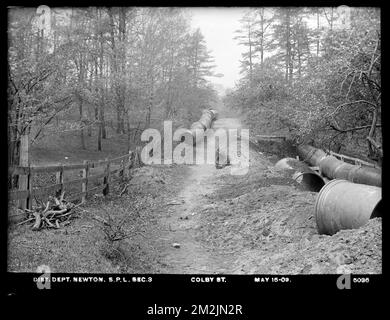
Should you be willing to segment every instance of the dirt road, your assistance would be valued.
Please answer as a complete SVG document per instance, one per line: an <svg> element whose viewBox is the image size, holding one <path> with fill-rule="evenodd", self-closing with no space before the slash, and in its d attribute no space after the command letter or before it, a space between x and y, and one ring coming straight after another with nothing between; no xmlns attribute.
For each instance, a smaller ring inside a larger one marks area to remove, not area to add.
<svg viewBox="0 0 390 320"><path fill-rule="evenodd" d="M232 262L228 252L218 252L206 243L202 242L197 239L197 233L202 224L203 215L199 212L215 205L215 201L210 200L209 196L218 188L218 177L226 173L231 167L226 167L223 171L217 170L215 165L209 164L201 164L189 166L190 174L184 182L184 187L176 197L170 201L173 205L166 216L161 216L161 224L168 226L167 230L170 230L161 238L171 244L174 249L170 248L163 254L163 263L170 267L168 272L175 273L229 273ZM216 130L220 128L227 129L237 129L242 127L240 120L236 118L223 118L215 121L212 128Z"/></svg>

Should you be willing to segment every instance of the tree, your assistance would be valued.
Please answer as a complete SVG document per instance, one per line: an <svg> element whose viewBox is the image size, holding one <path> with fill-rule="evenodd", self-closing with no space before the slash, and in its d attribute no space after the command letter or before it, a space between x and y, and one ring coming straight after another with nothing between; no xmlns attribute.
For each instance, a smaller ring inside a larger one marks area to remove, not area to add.
<svg viewBox="0 0 390 320"><path fill-rule="evenodd" d="M274 8L274 20L270 26L275 48L263 62L263 67L254 65L251 85L244 76L235 90L224 100L228 105L240 105L248 114L248 119L255 129L269 130L273 133L280 132L287 133L298 143L309 141L321 147L381 162L383 154L381 132L381 96L380 11L375 8L346 8L342 10L329 8ZM282 72L285 80L281 81Z"/></svg>
<svg viewBox="0 0 390 320"><path fill-rule="evenodd" d="M116 119L116 135L127 133L130 138L130 131L152 125L153 117L195 118L202 103L207 103L216 97L207 79L213 75L213 62L200 30L192 30L183 9L175 8L91 8L49 8L50 18L45 20L51 32L43 32L39 27L42 19L35 9L10 9L8 88L8 102L10 163L18 164L21 136L27 133L34 144L43 136L73 130L80 136L80 149L88 148L86 140L95 134L97 141L97 149L102 151L102 139L108 138L108 124Z"/></svg>
<svg viewBox="0 0 390 320"><path fill-rule="evenodd" d="M50 38L34 26L36 14L32 9L9 10L10 27L9 28L10 36L8 56L8 102L9 136L9 163L18 165L20 154L20 137L26 135L36 140L43 131L43 127L47 125L58 113L69 107L72 101L68 84L68 80L65 76L68 66L65 55L61 53L62 47L53 52L48 51Z"/></svg>
<svg viewBox="0 0 390 320"><path fill-rule="evenodd" d="M257 41L257 46L256 51L260 52L260 64L262 65L264 62L264 55L266 51L271 51L274 49L273 40L271 37L272 34L271 31L274 20L272 9L260 8L255 10L256 15L255 18L257 18L255 22L256 30L254 31Z"/></svg>
<svg viewBox="0 0 390 320"><path fill-rule="evenodd" d="M241 25L241 29L235 31L238 35L233 38L239 40L239 44L247 47L247 51L242 54L243 60L241 61L242 69L241 73L246 73L249 78L249 82L252 83L253 79L253 70L255 62L258 52L258 43L256 37L256 30L255 32L256 24L255 15L253 11L248 11L242 18L240 21ZM259 48L263 49L263 44L261 44ZM260 25L263 27L265 25ZM262 36L265 34L263 32ZM263 39L262 37L259 39Z"/></svg>

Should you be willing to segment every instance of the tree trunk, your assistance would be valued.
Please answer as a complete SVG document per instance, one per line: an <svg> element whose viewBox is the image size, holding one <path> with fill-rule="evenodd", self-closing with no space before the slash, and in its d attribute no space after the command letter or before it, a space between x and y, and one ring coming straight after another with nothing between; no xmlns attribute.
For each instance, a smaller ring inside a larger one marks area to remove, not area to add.
<svg viewBox="0 0 390 320"><path fill-rule="evenodd" d="M285 67L285 76L286 82L289 82L291 79L290 75L289 77L290 72L291 62L290 63L291 57L290 38L290 15L288 9L286 9L286 48Z"/></svg>
<svg viewBox="0 0 390 320"><path fill-rule="evenodd" d="M101 141L102 135L102 127L100 123L99 122L98 135L98 139L97 143L98 141L97 149L98 151L102 151L102 145Z"/></svg>
<svg viewBox="0 0 390 320"><path fill-rule="evenodd" d="M29 166L29 135L25 133L21 136L20 141L20 156L19 165L25 167ZM19 175L19 190L23 190L23 191L28 189L29 181L28 182L30 174L26 175ZM19 204L18 206L20 209L24 209L30 207L30 203L28 203L27 199L21 199L23 200L19 200ZM31 199L28 200L31 201Z"/></svg>
<svg viewBox="0 0 390 320"><path fill-rule="evenodd" d="M102 108L101 122L102 132L102 137L103 139L107 139L107 135L106 126L105 119L104 108Z"/></svg>
<svg viewBox="0 0 390 320"><path fill-rule="evenodd" d="M120 112L118 104L116 109L117 113L117 126L116 133L119 134L120 132L120 119L121 117Z"/></svg>
<svg viewBox="0 0 390 320"><path fill-rule="evenodd" d="M105 93L105 89L103 83L101 83L101 87L100 90L101 94L100 98L99 119L99 124L98 145L98 150L101 151L101 140L102 138L106 139L106 132L104 120L104 112L105 98L104 100ZM100 74L99 74L101 81L103 78L104 60L103 33L104 32L100 31L100 54L99 59L100 64L99 68L100 70ZM100 15L100 20L101 18L101 11L99 11Z"/></svg>
<svg viewBox="0 0 390 320"><path fill-rule="evenodd" d="M149 128L150 127L151 117L151 104L149 104L147 109L146 122L146 128Z"/></svg>
<svg viewBox="0 0 390 320"><path fill-rule="evenodd" d="M301 78L302 61L301 60L301 52L299 38L297 41L297 49L298 65L298 77Z"/></svg>
<svg viewBox="0 0 390 320"><path fill-rule="evenodd" d="M254 84L253 83L253 70L252 53L252 39L251 30L249 26L248 30L248 34L249 50L249 73L250 85Z"/></svg>
<svg viewBox="0 0 390 320"><path fill-rule="evenodd" d="M264 61L263 57L264 53L264 9L261 14L261 30L260 45L260 49L261 65L263 65L263 61Z"/></svg>
<svg viewBox="0 0 390 320"><path fill-rule="evenodd" d="M92 135L92 127L90 123L88 126L87 133L88 137L91 137Z"/></svg>
<svg viewBox="0 0 390 320"><path fill-rule="evenodd" d="M83 128L85 124L83 117L83 103L81 97L79 97L79 121L81 126L80 135L81 147L84 151L86 149L85 144L84 134L84 130Z"/></svg>
<svg viewBox="0 0 390 320"><path fill-rule="evenodd" d="M77 92L79 103L79 121L82 128L81 127L80 133L81 147L84 151L86 149L85 147L84 132L83 125L84 127L83 118L83 103L81 89L83 88L84 82L84 60L82 54L83 53L80 53L79 64L79 86L78 90L80 90Z"/></svg>
<svg viewBox="0 0 390 320"><path fill-rule="evenodd" d="M12 135L12 139L10 144L9 157L9 165L19 165L20 157L20 141L21 140L17 139L16 135ZM19 175L14 175L9 181L9 188L11 189L16 188L18 187Z"/></svg>
<svg viewBox="0 0 390 320"><path fill-rule="evenodd" d="M374 137L377 121L378 116L377 115L377 110L374 110L373 114L373 118L368 136L369 138L373 139ZM375 148L374 150L375 145L372 144L370 140L371 139L367 139L368 143L369 157L373 157L375 154Z"/></svg>
<svg viewBox="0 0 390 320"><path fill-rule="evenodd" d="M317 9L317 33L318 31L317 38L317 57L319 57L320 45L320 38L319 34L320 30L319 32L320 27L319 18L319 10L321 9Z"/></svg>
<svg viewBox="0 0 390 320"><path fill-rule="evenodd" d="M333 22L334 10L332 6L331 8L331 20L330 27L330 31L333 31Z"/></svg>
<svg viewBox="0 0 390 320"><path fill-rule="evenodd" d="M150 127L151 119L151 115L153 107L154 101L154 81L153 76L151 76L150 83L149 101L147 109L146 122L146 128L148 128Z"/></svg>

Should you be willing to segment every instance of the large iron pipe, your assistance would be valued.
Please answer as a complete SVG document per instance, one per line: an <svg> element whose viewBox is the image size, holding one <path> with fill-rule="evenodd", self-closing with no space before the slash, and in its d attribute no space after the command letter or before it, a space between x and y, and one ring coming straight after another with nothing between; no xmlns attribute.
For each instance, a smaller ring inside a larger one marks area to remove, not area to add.
<svg viewBox="0 0 390 320"><path fill-rule="evenodd" d="M381 188L374 186L353 183L346 180L337 179L329 182L321 189L317 197L315 205L315 216L318 232L322 234L332 235L343 229L355 229L364 225L370 218L382 216L383 208L381 198Z"/></svg>
<svg viewBox="0 0 390 320"><path fill-rule="evenodd" d="M192 124L190 128L191 135L195 138L196 134L196 130L201 130L205 131L210 128L211 128L212 124L217 118L217 111L212 109L207 109L203 110L201 118L197 121Z"/></svg>
<svg viewBox="0 0 390 320"><path fill-rule="evenodd" d="M201 117L198 122L204 126L206 130L207 129L210 128L213 120L215 120L216 112L213 110L204 110Z"/></svg>
<svg viewBox="0 0 390 320"><path fill-rule="evenodd" d="M275 163L275 168L278 170L284 171L286 175L290 177L296 181L303 186L306 190L311 191L317 192L321 190L321 189L325 184L325 182L321 176L312 170L304 163L296 159L292 158L284 158Z"/></svg>
<svg viewBox="0 0 390 320"><path fill-rule="evenodd" d="M381 169L365 166L353 165L340 160L333 156L327 154L321 150L308 145L302 145L297 148L299 156L305 161L314 166L318 166L322 175L330 179L345 179L356 183L376 186L381 187Z"/></svg>
<svg viewBox="0 0 390 320"><path fill-rule="evenodd" d="M332 156L327 156L320 161L319 166L321 173L331 179L343 179L348 180L355 183L371 185L381 187L381 170L377 168L355 165L350 164L342 161Z"/></svg>
<svg viewBox="0 0 390 320"><path fill-rule="evenodd" d="M346 163L340 160L339 160L333 156L327 156L320 161L319 166L321 173L331 179L335 179L336 177L336 172L342 165ZM349 167L345 169L351 169L351 167L347 166ZM342 177L345 178L345 175Z"/></svg>
<svg viewBox="0 0 390 320"><path fill-rule="evenodd" d="M382 176L381 174L381 170L377 169L378 168L366 167L354 166L354 168L350 170L348 176L348 180L353 182L363 184L376 186L381 187L381 180Z"/></svg>
<svg viewBox="0 0 390 320"><path fill-rule="evenodd" d="M322 150L308 145L301 145L297 147L297 149L298 155L306 162L313 166L319 166L320 161L325 157L328 155Z"/></svg>
<svg viewBox="0 0 390 320"><path fill-rule="evenodd" d="M217 118L218 113L216 110L210 109L205 109L202 111L202 115L199 120L193 123L192 124L185 134L193 137L193 143L195 146L196 142L196 132L200 130L202 131L206 131L207 129L211 128L212 124ZM184 141L184 135L181 140Z"/></svg>

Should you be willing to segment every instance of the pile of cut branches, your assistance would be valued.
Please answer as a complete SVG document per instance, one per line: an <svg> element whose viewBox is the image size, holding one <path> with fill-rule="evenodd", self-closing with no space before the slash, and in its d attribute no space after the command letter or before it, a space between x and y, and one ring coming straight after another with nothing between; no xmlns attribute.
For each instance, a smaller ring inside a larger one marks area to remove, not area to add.
<svg viewBox="0 0 390 320"><path fill-rule="evenodd" d="M46 228L54 228L58 229L69 224L73 214L75 208L81 204L75 205L74 203L66 201L64 198L64 191L61 195L60 200L55 197L50 197L46 204L43 203L32 210L28 209L24 209L28 213L27 219L18 224L31 223L32 225L32 230L40 230Z"/></svg>

